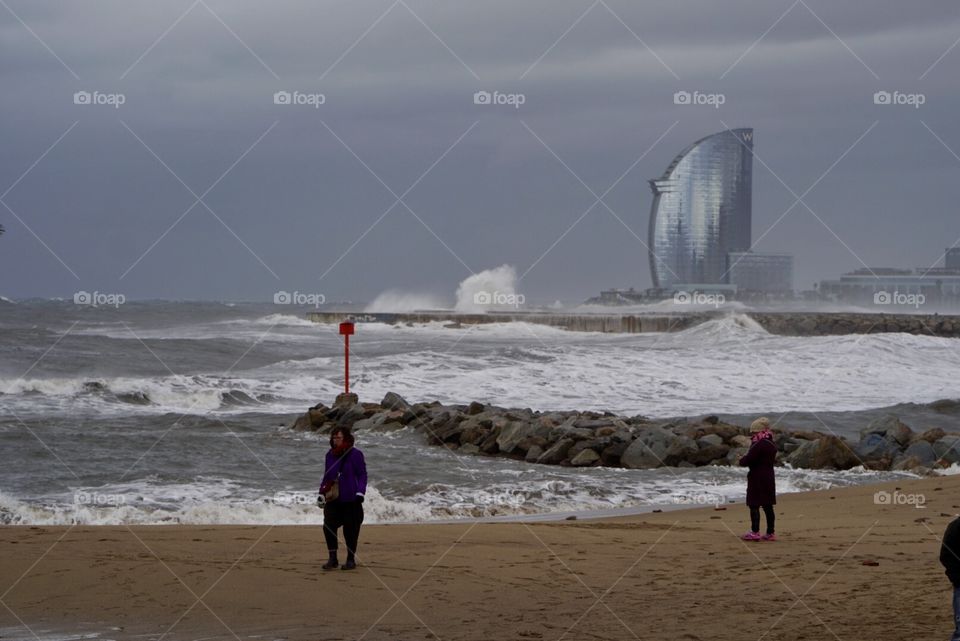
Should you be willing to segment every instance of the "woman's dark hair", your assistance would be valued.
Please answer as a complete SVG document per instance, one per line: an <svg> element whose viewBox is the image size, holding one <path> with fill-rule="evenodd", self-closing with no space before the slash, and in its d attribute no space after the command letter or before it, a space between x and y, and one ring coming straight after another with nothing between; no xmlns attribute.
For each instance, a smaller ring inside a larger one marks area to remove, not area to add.
<svg viewBox="0 0 960 641"><path fill-rule="evenodd" d="M355 440L350 428L346 426L340 427L339 426L332 429L330 433L330 447L334 449L333 436L338 433L342 435L344 443L349 447L353 447Z"/></svg>

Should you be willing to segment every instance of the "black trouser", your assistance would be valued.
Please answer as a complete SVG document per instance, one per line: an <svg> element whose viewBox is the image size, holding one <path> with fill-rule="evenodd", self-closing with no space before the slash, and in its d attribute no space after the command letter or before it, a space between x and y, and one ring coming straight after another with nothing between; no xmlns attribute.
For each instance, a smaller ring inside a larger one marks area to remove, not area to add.
<svg viewBox="0 0 960 641"><path fill-rule="evenodd" d="M775 531L775 517L773 507L772 505L763 505L762 507L766 519L767 527L766 534L773 534ZM751 531L755 532L759 532L760 526L760 507L750 506L751 527Z"/></svg>
<svg viewBox="0 0 960 641"><path fill-rule="evenodd" d="M348 560L353 559L357 547L360 529L364 516L362 504L356 501L346 502L334 501L324 505L324 523L323 527L327 548L331 555L335 555L338 548L337 531L342 525L347 551Z"/></svg>

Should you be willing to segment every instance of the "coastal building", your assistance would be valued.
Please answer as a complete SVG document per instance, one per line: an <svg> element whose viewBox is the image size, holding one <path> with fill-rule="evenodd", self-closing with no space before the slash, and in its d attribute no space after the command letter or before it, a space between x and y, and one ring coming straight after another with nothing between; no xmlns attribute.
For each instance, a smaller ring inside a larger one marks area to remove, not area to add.
<svg viewBox="0 0 960 641"><path fill-rule="evenodd" d="M841 275L839 279L821 281L819 285L820 298L834 301L894 307L905 306L936 306L955 307L960 305L960 270L943 268L900 269L896 268L863 268Z"/></svg>
<svg viewBox="0 0 960 641"><path fill-rule="evenodd" d="M793 255L778 253L740 252L730 252L727 256L727 278L729 283L736 286L737 290L743 294L761 294L788 293L793 291L793 272L794 260Z"/></svg>
<svg viewBox="0 0 960 641"><path fill-rule="evenodd" d="M960 247L953 247L947 249L945 252L945 263L944 268L952 270L960 270Z"/></svg>
<svg viewBox="0 0 960 641"><path fill-rule="evenodd" d="M627 305L640 303L646 301L645 294L632 288L626 290L620 289L611 289L601 291L600 296L586 301L587 304L618 305Z"/></svg>
<svg viewBox="0 0 960 641"><path fill-rule="evenodd" d="M722 131L698 140L682 151L670 164L662 176L649 182L654 195L649 222L649 259L654 288L669 291L688 283L719 284L727 282L728 252L747 252L751 245L753 130L749 128Z"/></svg>

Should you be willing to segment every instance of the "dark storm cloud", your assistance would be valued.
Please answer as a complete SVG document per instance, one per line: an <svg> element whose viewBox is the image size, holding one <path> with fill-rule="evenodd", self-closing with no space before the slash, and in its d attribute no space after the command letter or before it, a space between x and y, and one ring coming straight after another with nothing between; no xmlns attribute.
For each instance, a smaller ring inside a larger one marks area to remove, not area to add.
<svg viewBox="0 0 960 641"><path fill-rule="evenodd" d="M461 278L507 262L526 275L519 286L531 301L580 300L607 286L649 286L645 241L651 196L647 184L690 141L727 127L755 127L754 234L758 250L795 252L798 288L862 265L929 266L960 234L956 205L960 129L956 124L960 21L951 2L842 4L822 2L415 2L73 2L9 0L0 9L0 114L4 131L0 173L0 220L8 232L0 241L1 294L14 297L68 295L79 289L122 292L131 297L268 299L278 289L322 292L329 299L364 300L390 287L451 295ZM74 105L73 93L82 90L124 94L122 107ZM524 94L522 107L474 105L473 93L481 90ZM673 104L680 90L724 94L721 108ZM922 107L873 104L878 90L925 94ZM277 90L324 94L320 107L274 105ZM783 215L814 182L804 201ZM33 162L64 136L32 170Z"/></svg>

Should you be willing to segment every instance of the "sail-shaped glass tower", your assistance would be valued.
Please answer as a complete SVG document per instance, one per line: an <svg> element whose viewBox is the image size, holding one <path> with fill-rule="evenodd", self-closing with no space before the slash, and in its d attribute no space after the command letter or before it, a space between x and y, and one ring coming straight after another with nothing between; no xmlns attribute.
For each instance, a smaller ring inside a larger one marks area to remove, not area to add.
<svg viewBox="0 0 960 641"><path fill-rule="evenodd" d="M654 287L668 289L680 284L718 284L727 282L727 253L749 251L751 243L753 132L749 127L723 131L698 140L681 152L670 164L661 178L649 180L654 196L649 225L649 253L651 273Z"/></svg>

